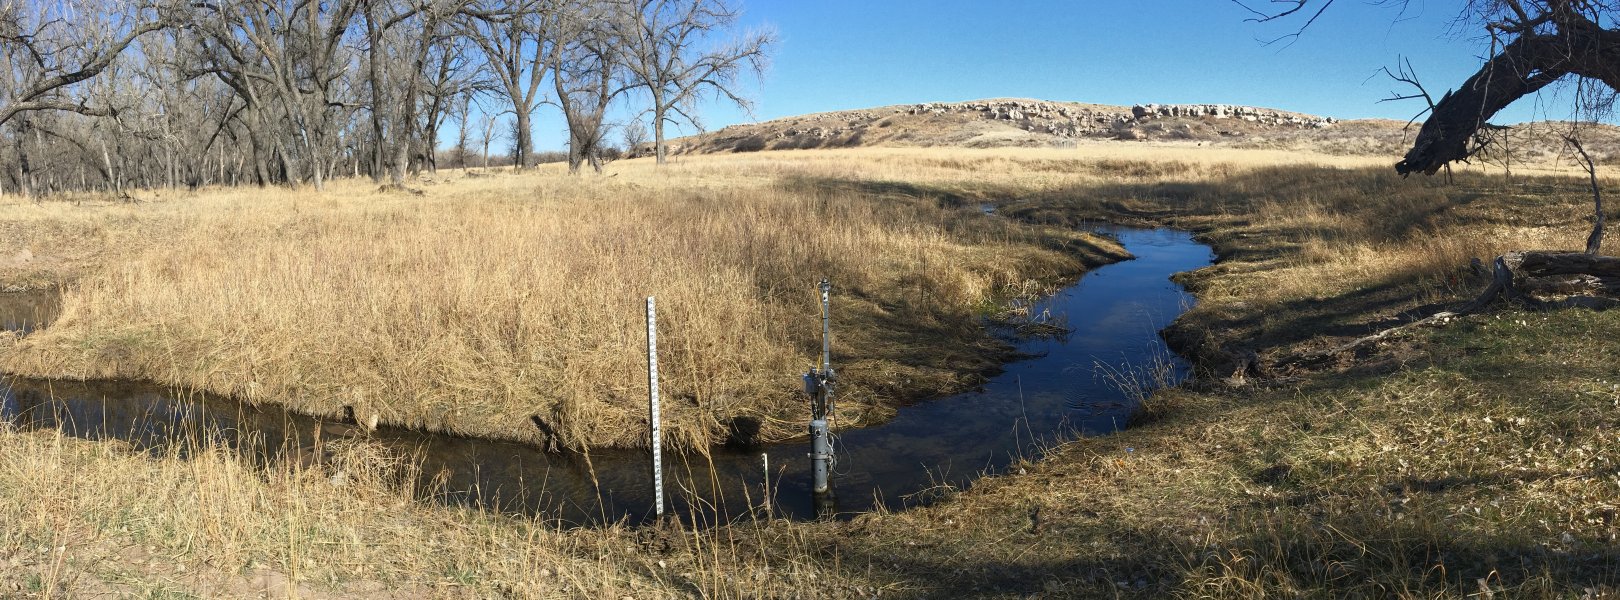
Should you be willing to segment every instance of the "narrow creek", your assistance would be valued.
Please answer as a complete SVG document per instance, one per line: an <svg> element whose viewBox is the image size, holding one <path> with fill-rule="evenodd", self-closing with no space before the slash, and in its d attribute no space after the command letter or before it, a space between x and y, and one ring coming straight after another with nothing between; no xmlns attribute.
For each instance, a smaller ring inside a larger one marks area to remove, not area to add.
<svg viewBox="0 0 1620 600"><path fill-rule="evenodd" d="M1000 473L1022 458L1038 458L1042 448L1073 436L1107 434L1124 426L1142 393L1185 377L1189 366L1169 351L1157 333L1193 304L1192 297L1168 278L1175 273L1210 265L1214 254L1184 231L1107 228L1138 258L1097 268L1032 309L1072 331L1063 337L1018 340L1018 351L1032 357L1013 362L978 390L904 407L890 422L866 428L835 431L834 500L818 506L809 492L808 442L789 442L748 449L717 448L710 456L665 456L666 488L672 511L691 522L704 523L746 515L765 506L777 517L813 518L830 510L844 516L883 507L893 509L926 502L943 490L964 488L986 474ZM412 470L419 490L448 503L588 524L623 519L639 524L652 516L650 461L646 451L597 451L588 456L548 452L523 444L427 434L383 427L370 438L416 458L421 468ZM317 437L346 435L344 425L202 394L177 394L169 388L142 383L41 381L13 377L0 379L0 419L24 429L61 429L65 434L92 439L122 439L147 452L186 452L201 436L251 451L261 461L315 446ZM8 330L32 330L40 321L0 314Z"/></svg>

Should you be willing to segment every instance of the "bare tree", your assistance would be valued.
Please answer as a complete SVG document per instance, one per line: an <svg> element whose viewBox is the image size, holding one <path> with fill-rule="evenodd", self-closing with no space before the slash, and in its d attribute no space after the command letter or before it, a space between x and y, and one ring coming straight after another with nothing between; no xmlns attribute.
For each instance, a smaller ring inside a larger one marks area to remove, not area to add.
<svg viewBox="0 0 1620 600"><path fill-rule="evenodd" d="M556 44L553 30L562 17L563 6L558 0L478 0L468 7L458 25L459 31L482 51L486 64L500 91L506 96L516 120L515 129L516 168L521 169L531 166L533 153L532 116L542 101L540 89L551 63L545 58L553 53Z"/></svg>
<svg viewBox="0 0 1620 600"><path fill-rule="evenodd" d="M470 151L469 143L471 139L470 125L473 91L468 90L451 98L450 112L456 120L457 135L454 147L457 168L467 169L467 157Z"/></svg>
<svg viewBox="0 0 1620 600"><path fill-rule="evenodd" d="M195 2L186 28L198 32L208 67L247 99L256 114L249 116L249 128L262 127L277 116L285 117L286 132L274 141L286 181L293 182L303 179L298 170L305 167L316 190L323 189L330 136L335 133L336 112L347 106L338 95L348 62L344 44L362 0L222 0L216 3Z"/></svg>
<svg viewBox="0 0 1620 600"><path fill-rule="evenodd" d="M1420 173L1432 175L1450 162L1466 160L1481 147L1474 138L1493 116L1513 102L1568 76L1601 82L1608 90L1607 100L1588 98L1580 108L1606 107L1612 103L1614 90L1620 90L1620 29L1607 29L1600 23L1620 17L1620 4L1601 0L1470 0L1463 16L1481 26L1491 37L1492 53L1471 77L1433 103L1410 149L1395 168L1402 174ZM1307 16L1299 30L1309 26L1332 4L1332 0L1282 0L1284 11L1268 12L1234 0L1255 14L1254 21L1271 21L1294 16Z"/></svg>
<svg viewBox="0 0 1620 600"><path fill-rule="evenodd" d="M629 0L612 21L625 54L624 67L631 75L634 86L646 90L650 98L656 161L663 165L668 154L664 126L679 117L694 124L700 124L693 108L704 92L726 99L747 110L752 103L735 89L740 74L749 73L762 77L776 36L770 31L749 32L732 41L708 47L711 38L725 33L736 24L740 11L726 0Z"/></svg>
<svg viewBox="0 0 1620 600"><path fill-rule="evenodd" d="M477 67L481 66L470 59L469 40L447 31L430 55L422 92L425 110L418 111L423 125L418 155L412 170L419 170L424 166L435 173L438 167L437 144L440 130L448 119L459 116L461 127L465 127L469 105L467 95L489 88L488 83ZM457 149L465 150L465 131L459 133Z"/></svg>
<svg viewBox="0 0 1620 600"><path fill-rule="evenodd" d="M480 144L482 148L482 171L488 171L489 167L490 148L495 136L495 130L498 120L495 115L486 113L482 118L482 130L479 139Z"/></svg>
<svg viewBox="0 0 1620 600"><path fill-rule="evenodd" d="M377 142L378 171L386 171L391 189L404 189L413 149L434 141L425 140L418 118L418 103L422 96L429 57L435 48L440 48L449 20L466 6L469 0L364 0L363 10L368 46L369 80L372 96L373 129ZM429 126L436 128L437 113L429 120ZM381 172L374 172L374 178L381 179ZM441 110L442 106L432 106L433 111Z"/></svg>
<svg viewBox="0 0 1620 600"><path fill-rule="evenodd" d="M550 57L550 67L558 104L567 122L569 142L568 160L570 173L577 173L582 164L589 162L595 171L601 172L603 166L601 151L608 128L604 126L607 107L630 87L623 77L621 41L610 26L614 7L611 3L595 0L583 0L572 4L564 18L558 20L558 35Z"/></svg>
<svg viewBox="0 0 1620 600"><path fill-rule="evenodd" d="M73 86L96 76L109 67L138 38L166 27L169 21L149 5L129 5L118 2L83 2L9 3L0 4L0 68L4 68L7 79L0 97L0 125L22 112L49 110L66 111L86 115L101 116L111 114L110 109L74 97Z"/></svg>
<svg viewBox="0 0 1620 600"><path fill-rule="evenodd" d="M158 5L146 3L133 4L86 1L38 3L7 2L0 5L0 64L5 80L0 86L0 126L30 113L56 111L95 117L113 115L117 108L91 100L83 84L110 68L136 40L169 25L168 15L160 13ZM17 155L11 176L20 193L29 194L36 178L25 141L32 135L39 144L47 132L22 117L13 129L13 146Z"/></svg>
<svg viewBox="0 0 1620 600"><path fill-rule="evenodd" d="M519 168L535 164L534 113L542 103L558 105L567 127L571 171L588 164L599 172L609 153L607 112L634 89L646 89L653 106L638 113L652 116L660 144L668 122L698 123L695 105L708 94L748 106L736 87L741 76L761 72L772 35L747 34L727 43L739 13L730 0L65 0L37 1L0 2L0 167L2 191L32 193L99 188L123 195L126 188L200 186L223 182L323 186L335 175L367 176L395 188L424 169L436 169L439 133L449 122L460 165L480 146L490 167L490 144L508 132ZM632 148L651 135L638 124L622 127Z"/></svg>
<svg viewBox="0 0 1620 600"><path fill-rule="evenodd" d="M1417 85L1424 99L1430 99L1428 113L1410 148L1394 168L1403 175L1418 173L1431 175L1455 161L1464 161L1492 147L1488 141L1497 131L1488 120L1515 101L1562 80L1574 80L1577 122L1611 114L1620 86L1620 27L1605 27L1620 20L1620 3L1603 0L1470 0L1463 16L1488 32L1492 50L1479 69L1456 88L1435 101ZM1471 311L1499 297L1516 298L1534 304L1546 304L1524 294L1525 290L1547 289L1566 294L1579 289L1620 293L1620 258L1598 256L1606 220L1594 162L1573 133L1565 137L1589 175L1595 210L1594 225L1583 252L1511 252L1495 259L1495 277L1491 286L1468 306ZM1256 21L1269 21L1296 15L1308 15L1299 30L1309 26L1331 4L1328 0L1282 0L1284 10L1268 13L1234 0L1254 12ZM1555 303L1561 305L1615 304L1612 300L1577 297ZM1403 81L1416 85L1415 77Z"/></svg>
<svg viewBox="0 0 1620 600"><path fill-rule="evenodd" d="M1468 159L1472 147L1470 141L1498 111L1515 101L1569 75L1598 81L1611 89L1620 89L1620 31L1606 29L1598 24L1606 11L1613 10L1603 3L1574 1L1521 2L1517 0L1498 0L1477 6L1488 31L1503 44L1474 75L1439 100L1420 130L1410 151L1395 168L1403 174L1418 172L1431 174L1448 162Z"/></svg>
<svg viewBox="0 0 1620 600"><path fill-rule="evenodd" d="M638 149L647 142L647 128L637 119L632 119L623 124L622 129L622 140L626 154L633 157L637 155Z"/></svg>

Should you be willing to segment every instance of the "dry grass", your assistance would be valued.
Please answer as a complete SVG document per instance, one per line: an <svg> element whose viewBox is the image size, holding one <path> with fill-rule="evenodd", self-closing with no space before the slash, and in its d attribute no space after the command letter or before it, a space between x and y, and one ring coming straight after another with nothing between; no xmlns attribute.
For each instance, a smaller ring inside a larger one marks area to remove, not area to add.
<svg viewBox="0 0 1620 600"><path fill-rule="evenodd" d="M56 325L15 345L0 361L4 370L51 377L138 378L278 403L309 414L376 413L387 423L474 435L537 440L536 416L571 447L636 444L645 409L643 296L658 296L670 442L693 447L717 443L732 418L760 418L767 438L797 433L782 420L799 407L796 375L811 362L817 333L813 286L824 275L837 285L840 362L852 368L851 419L881 415L902 400L961 387L1005 352L971 325L972 313L1035 280L1050 283L1118 253L1111 242L1081 234L1019 225L926 199L800 185L773 166L721 164L658 171L632 164L617 178L573 178L552 174L466 178L429 187L429 196L378 195L362 182L341 183L325 194L271 190L223 190L158 199L136 206L50 202L5 210L5 229L25 231L0 252L25 248L58 264L71 281ZM959 349L936 357L911 357L923 345Z"/></svg>
<svg viewBox="0 0 1620 600"><path fill-rule="evenodd" d="M230 451L207 446L149 456L116 443L86 442L49 432L0 431L0 597L33 598L105 596L163 598L543 597L646 598L692 595L707 597L796 597L794 590L837 580L828 592L856 597L855 588L884 584L806 560L783 559L762 550L765 532L746 526L714 531L631 530L621 526L566 531L549 522L491 516L474 511L443 508L414 496L409 485L402 485L397 463L363 441L339 450L331 463L311 469L281 462L264 469ZM800 536L789 525L771 533L771 548L792 551Z"/></svg>
<svg viewBox="0 0 1620 600"><path fill-rule="evenodd" d="M1332 367L1243 386L1220 385L1227 351L1248 348L1268 359L1397 323L1471 296L1479 284L1465 268L1468 259L1512 248L1573 246L1585 236L1590 202L1579 179L1550 177L1508 183L1489 173L1463 173L1456 185L1387 175L1383 159L1352 159L1295 153L1117 145L1069 150L857 150L688 158L661 175L629 163L613 181L559 182L602 191L633 183L654 190L736 191L729 205L756 206L745 190L859 206L902 207L949 241L978 234L965 218L979 201L997 202L1005 213L1058 225L1098 217L1199 228L1223 260L1186 278L1201 301L1177 326L1177 338L1212 376L1197 386L1157 393L1142 421L1125 432L1059 447L1025 473L988 479L932 507L841 522L742 524L702 531L605 529L575 531L416 503L365 450L357 450L345 486L332 485L332 470L253 469L219 450L150 458L117 447L34 433L0 432L0 563L15 566L0 578L0 593L246 596L259 577L294 581L299 595L384 595L388 585L407 595L570 597L1411 597L1611 597L1618 592L1619 377L1612 364L1620 320L1607 312L1532 313L1506 308L1414 334ZM115 280L89 264L143 264L164 251L116 226L103 235L136 242L85 252L79 287ZM376 215L450 200L373 198L324 200L338 214ZM1055 238L1012 228L1000 247L966 246L960 255L1040 246ZM879 254L867 252L842 267L852 279ZM70 231L93 220L29 216ZM617 210L661 210L616 203L606 190L593 198ZM391 223L419 236L433 233L401 216ZM711 215L703 203L667 201L685 211ZM155 202L127 213L186 206ZM476 217L439 211L451 224Z"/></svg>

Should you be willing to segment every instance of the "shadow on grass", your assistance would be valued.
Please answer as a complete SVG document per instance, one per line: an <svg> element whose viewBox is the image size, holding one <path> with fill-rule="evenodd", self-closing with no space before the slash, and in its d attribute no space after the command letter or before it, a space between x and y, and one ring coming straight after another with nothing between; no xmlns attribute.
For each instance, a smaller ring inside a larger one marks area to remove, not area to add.
<svg viewBox="0 0 1620 600"><path fill-rule="evenodd" d="M1505 592L1513 596L1560 597L1620 585L1620 550L1606 537L1620 514L1611 507L1593 517L1603 523L1563 535L1536 524L1563 519L1557 510L1518 504L1526 497L1590 482L1592 492L1615 474L1608 468L1479 469L1462 472L1349 465L1355 474L1290 475L1287 469L1258 470L1245 491L1226 489L1202 502L1201 515L1155 515L1161 500L1194 491L1170 481L1120 481L1115 489L1096 487L1090 494L1145 492L1137 502L1079 500L1069 505L1040 504L1044 489L1096 485L1090 480L1019 482L965 494L925 521L839 536L823 552L835 551L845 570L887 572L919 596L1076 597L1194 595L1202 597L1312 596L1329 597L1447 596ZM1308 443L1363 440L1378 430L1425 422L1425 413L1377 420L1387 410L1380 399L1403 388L1379 390L1384 374L1354 369L1336 376L1311 379L1298 390L1235 394L1223 410L1175 416L1058 457L1055 471L1076 471L1075 458L1098 457L1112 464L1121 457L1102 448L1135 446L1138 453L1199 452L1182 441L1211 430L1234 430L1219 443L1264 444L1263 431L1278 422L1300 423L1324 436ZM1423 367L1434 373L1435 382L1495 363L1512 370L1546 367L1546 358L1501 362L1514 352L1437 353ZM1547 403L1534 392L1554 383L1543 377L1493 382L1483 391L1502 402L1531 411ZM1542 430L1567 435L1570 427L1611 428L1620 424L1620 415L1593 423L1568 406L1557 406L1548 423L1525 435L1539 439ZM1267 450L1260 446L1234 449L1218 466L1244 470ZM1499 500L1501 516L1476 517L1457 508ZM1035 511L1025 523L1018 514L1028 502L1054 513L1044 531ZM1568 371L1569 378L1602 378L1610 374L1596 363ZM1328 417L1323 410L1335 397L1351 403L1352 415ZM1472 404L1419 406L1441 413L1464 411ZM1488 467L1490 453L1518 448L1512 440L1478 458ZM961 522L954 537L931 530L952 531L949 519ZM1477 526L1476 519L1500 519L1499 526ZM1112 510L1145 511L1121 515Z"/></svg>

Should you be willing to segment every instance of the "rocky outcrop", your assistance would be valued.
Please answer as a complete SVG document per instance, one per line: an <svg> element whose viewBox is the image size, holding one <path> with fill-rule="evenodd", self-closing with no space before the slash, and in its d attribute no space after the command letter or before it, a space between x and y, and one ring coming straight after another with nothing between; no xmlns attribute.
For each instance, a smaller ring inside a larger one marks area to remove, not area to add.
<svg viewBox="0 0 1620 600"><path fill-rule="evenodd" d="M1319 117L1270 109L1224 104L1150 104L1144 105L1138 104L1131 108L1133 118L1142 121L1164 117L1175 117L1223 119L1237 119L1269 125L1286 125L1316 128L1324 127L1337 123L1336 119L1329 117Z"/></svg>
<svg viewBox="0 0 1620 600"><path fill-rule="evenodd" d="M957 103L926 103L914 105L902 111L914 115L941 115L955 113L973 113L993 121L1007 121L1027 131L1068 138L1117 133L1121 128L1165 118L1221 120L1233 119L1263 125L1303 128L1322 128L1336 123L1334 119L1270 109L1224 104L1138 104L1127 110L1123 108L1024 100L998 100Z"/></svg>
<svg viewBox="0 0 1620 600"><path fill-rule="evenodd" d="M732 126L687 140L687 152L734 152L857 146L875 144L920 145L1064 145L1082 138L1136 140L1168 139L1187 140L1247 139L1256 136L1328 127L1336 123L1335 119L1269 109L1227 104L1140 104L1130 107L1020 99L994 99L951 103L926 103L806 115L767 122ZM1006 137L1007 127L1029 133L1027 137Z"/></svg>

